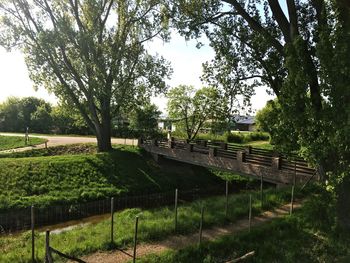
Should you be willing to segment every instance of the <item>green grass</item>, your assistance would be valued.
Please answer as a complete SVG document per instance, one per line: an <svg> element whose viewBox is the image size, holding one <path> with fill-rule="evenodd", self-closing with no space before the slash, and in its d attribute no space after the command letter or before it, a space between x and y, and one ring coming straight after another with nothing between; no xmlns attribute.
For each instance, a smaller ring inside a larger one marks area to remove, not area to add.
<svg viewBox="0 0 350 263"><path fill-rule="evenodd" d="M40 138L32 137L31 138L30 136L28 145L25 144L25 141L24 136L1 136L0 134L0 151L18 148L29 146L32 146L44 143L44 142L48 140Z"/></svg>
<svg viewBox="0 0 350 263"><path fill-rule="evenodd" d="M46 207L51 205L90 201L123 194L135 194L139 195L145 193L172 191L176 188L182 189L205 188L209 186L224 185L223 181L219 177L226 177L231 174L223 173L217 173L202 167L166 160L157 163L152 160L149 155L137 147L127 146L117 146L111 153L80 154L78 155L66 154L54 156L40 156L40 154L47 154L47 150L33 151L29 153L21 153L22 158L0 158L0 211L12 208L18 208L27 207L33 204L39 207ZM247 179L239 179L242 185L252 181ZM32 156L36 155L40 157L25 157L27 155ZM51 149L55 153L61 151ZM13 155L18 157L18 153Z"/></svg>
<svg viewBox="0 0 350 263"><path fill-rule="evenodd" d="M261 149L272 150L274 149L274 146L267 141L251 141L253 142L239 143L230 143L231 145L244 146L251 146L255 148Z"/></svg>
<svg viewBox="0 0 350 263"><path fill-rule="evenodd" d="M120 248L132 245L135 217L139 216L140 219L138 236L141 243L151 241L164 239L168 236L173 234L174 224L174 214L173 207L165 207L163 208L150 210L134 209L129 209L116 213L115 218L115 245L110 245L110 220L77 228L76 229L58 234L52 234L50 243L52 247L70 255L79 256L101 250L108 250L116 246ZM178 214L179 232L185 234L192 233L198 231L200 215L200 209L203 204L205 208L205 223L204 227L209 227L215 225L223 225L229 222L233 222L240 218L248 216L248 206L249 194L246 193L229 196L229 213L226 219L224 210L225 202L225 197L214 197L186 204L179 207ZM0 262L4 263L11 262L30 262L30 231L17 236L9 237L4 237L0 239ZM289 189L280 190L270 189L265 192L266 204L265 209L277 206L289 200L290 196ZM44 237L43 233L37 233L36 240L37 256L39 262L43 262L44 248ZM260 214L259 192L253 193L253 214Z"/></svg>
<svg viewBox="0 0 350 263"><path fill-rule="evenodd" d="M208 263L225 262L239 257L251 251L255 251L255 256L243 262L288 262L292 263L297 262L337 262L341 263L350 262L350 234L341 233L340 231L331 227L333 215L329 209L331 201L323 196L327 193L322 194L314 195L305 203L301 209L296 211L292 217L287 217L275 220L271 223L260 226L252 229L250 233L244 231L236 235L223 237L211 242L205 242L201 247L193 246L177 251L170 250L160 255L151 255L139 261L140 262L154 263L163 262L171 263L190 262L204 262Z"/></svg>

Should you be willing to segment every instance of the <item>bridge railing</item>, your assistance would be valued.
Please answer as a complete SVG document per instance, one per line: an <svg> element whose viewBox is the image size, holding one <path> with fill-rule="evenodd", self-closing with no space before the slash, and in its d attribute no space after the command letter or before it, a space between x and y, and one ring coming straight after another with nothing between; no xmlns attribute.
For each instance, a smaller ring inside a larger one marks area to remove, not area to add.
<svg viewBox="0 0 350 263"><path fill-rule="evenodd" d="M236 160L239 152L245 153L244 154L243 162L268 167L274 166L281 170L293 172L298 174L313 175L315 174L315 169L309 166L306 161L295 155L289 158L288 157L270 150L257 148L249 146L242 146L234 144L231 144L220 141L216 141L196 140L189 143L185 140L171 138L171 140L145 140L141 143L145 145L152 145L161 148L167 148L185 151L188 151L200 154L208 155L212 154L217 157L219 157ZM213 147L215 151L210 152Z"/></svg>

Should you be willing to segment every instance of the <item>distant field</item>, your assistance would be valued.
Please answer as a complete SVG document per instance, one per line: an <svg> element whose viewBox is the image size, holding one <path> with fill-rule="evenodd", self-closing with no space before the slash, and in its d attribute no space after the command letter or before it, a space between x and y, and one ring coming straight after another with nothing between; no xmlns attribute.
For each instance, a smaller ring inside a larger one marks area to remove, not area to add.
<svg viewBox="0 0 350 263"><path fill-rule="evenodd" d="M12 149L19 148L23 147L36 145L44 143L47 140L42 138L30 137L29 140L29 144L27 145L26 146L24 136L1 136L0 134L0 151Z"/></svg>

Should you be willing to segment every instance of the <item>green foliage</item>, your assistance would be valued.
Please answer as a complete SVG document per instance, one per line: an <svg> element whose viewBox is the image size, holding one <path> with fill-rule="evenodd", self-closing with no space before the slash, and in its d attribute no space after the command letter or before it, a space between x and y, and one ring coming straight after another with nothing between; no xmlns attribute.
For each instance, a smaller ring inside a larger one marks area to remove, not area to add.
<svg viewBox="0 0 350 263"><path fill-rule="evenodd" d="M1 30L0 44L6 48L19 48L24 53L26 62L30 75L36 87L43 86L59 98L78 110L91 131L96 135L100 152L111 150L111 119L114 114L118 115L122 110L126 111L150 98L155 93L160 93L166 90L165 78L169 77L171 73L169 64L164 58L149 54L144 47L144 43L157 36L167 40L168 36L168 30L166 26L168 19L168 15L162 1L60 1L56 0L43 2L33 0L30 4L26 1L2 1L0 5ZM22 21L31 21L26 24Z"/></svg>
<svg viewBox="0 0 350 263"><path fill-rule="evenodd" d="M20 98L14 97L9 97L6 101L0 104L0 131L7 132L25 132L28 126L30 132L42 133L46 133L50 131L52 119L50 113L51 115L51 105L43 100L33 97Z"/></svg>
<svg viewBox="0 0 350 263"><path fill-rule="evenodd" d="M259 132L248 132L243 133L239 132L232 132L230 133L226 133L227 141L227 142L236 143L247 143L255 141L268 141L270 137L269 136L267 133Z"/></svg>
<svg viewBox="0 0 350 263"><path fill-rule="evenodd" d="M25 144L25 137L15 136L1 136L0 134L0 151L18 148L29 146L32 146L44 143L44 142L48 140L44 139L35 137L29 137L29 141L28 144Z"/></svg>
<svg viewBox="0 0 350 263"><path fill-rule="evenodd" d="M170 119L171 117L175 122L176 128L185 133L189 141L195 139L199 131L204 125L206 122L210 122L214 123L220 121L225 118L226 110L226 100L214 87L205 87L196 91L192 86L181 85L172 89L167 93L168 103L167 108Z"/></svg>
<svg viewBox="0 0 350 263"><path fill-rule="evenodd" d="M138 208L132 209L128 209L115 213L115 244L111 245L109 242L110 238L110 220L108 219L98 223L78 227L72 230L51 235L50 245L58 250L70 255L79 256L100 250L108 250L112 247L116 246L119 248L128 247L133 244L134 224L136 215L140 217L138 237L139 242L153 241L163 239L170 235L173 235L174 225L174 217L173 206L150 210L143 210ZM204 227L219 226L234 222L238 219L246 217L248 212L247 202L249 199L249 193L243 193L235 195L230 195L229 198L230 207L228 217L225 216L225 197L217 197L209 198L187 204L179 205L178 213L179 233L186 234L197 232L201 206L205 205L205 223ZM4 263L26 261L30 259L30 234L27 232L16 236L4 237L0 239L0 261ZM266 199L270 205L266 209L278 206L285 202L289 199L289 191L283 190L277 191L272 189L265 192ZM39 261L43 259L45 236L41 234L37 233L36 239L37 257ZM253 215L260 213L259 192L253 192Z"/></svg>
<svg viewBox="0 0 350 263"><path fill-rule="evenodd" d="M81 149L74 145L74 152L67 154L70 148L62 148L46 150L44 149L21 154L20 158L0 158L0 210L11 208L29 207L32 203L39 207L44 207L57 204L88 201L126 194L152 192L163 192L177 188L182 189L191 189L195 187L205 188L209 185L217 185L223 182L211 172L204 168L171 161L164 161L158 165L148 156L143 154L141 149L128 146L119 146L110 153L98 154L81 154L75 155L74 153L81 153L90 152L89 147ZM50 156L57 153L65 155ZM25 157L29 155L39 157Z"/></svg>
<svg viewBox="0 0 350 263"><path fill-rule="evenodd" d="M52 118L52 125L51 129L53 133L58 134L75 134L84 135L91 134L91 131L83 118L77 109L66 103L61 102L57 106L53 107L51 114Z"/></svg>
<svg viewBox="0 0 350 263"><path fill-rule="evenodd" d="M140 135L136 137L138 137L142 136L154 138L158 133L158 120L160 116L161 113L155 104L147 104L142 106L136 108L131 115L130 122L130 127L131 129L136 131Z"/></svg>
<svg viewBox="0 0 350 263"><path fill-rule="evenodd" d="M232 143L243 143L244 141L244 135L240 133L231 133L231 132L227 134L227 142Z"/></svg>

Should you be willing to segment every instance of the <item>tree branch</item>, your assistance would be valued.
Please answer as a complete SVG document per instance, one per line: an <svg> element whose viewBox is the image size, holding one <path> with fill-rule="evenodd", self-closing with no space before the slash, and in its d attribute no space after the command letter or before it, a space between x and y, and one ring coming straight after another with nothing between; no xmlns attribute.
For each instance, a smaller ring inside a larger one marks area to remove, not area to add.
<svg viewBox="0 0 350 263"><path fill-rule="evenodd" d="M285 15L280 6L279 2L275 0L268 0L268 1L274 17L278 24L283 34L286 43L288 43L291 41L290 32L290 25Z"/></svg>
<svg viewBox="0 0 350 263"><path fill-rule="evenodd" d="M284 50L283 46L278 40L271 36L269 32L258 22L250 16L242 6L235 0L224 0L222 1L232 5L240 15L249 25L253 30L261 34L265 37L267 38L280 54L284 55Z"/></svg>

